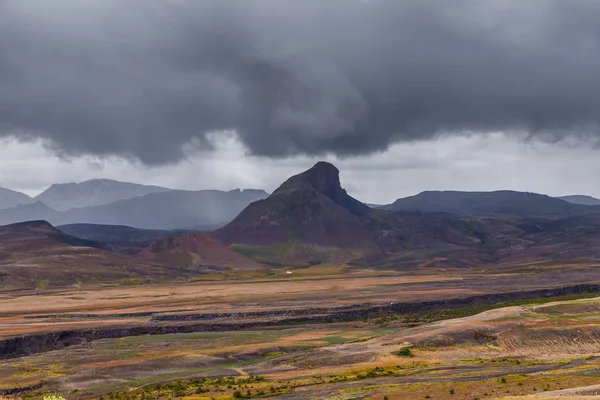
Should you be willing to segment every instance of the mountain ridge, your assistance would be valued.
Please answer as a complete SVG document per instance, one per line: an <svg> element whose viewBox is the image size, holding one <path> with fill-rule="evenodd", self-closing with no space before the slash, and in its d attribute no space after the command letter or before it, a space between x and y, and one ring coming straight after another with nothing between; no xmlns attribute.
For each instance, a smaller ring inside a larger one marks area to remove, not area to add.
<svg viewBox="0 0 600 400"><path fill-rule="evenodd" d="M199 230L206 228L224 225L233 218L246 206L253 201L267 196L266 192L254 189L244 190L236 189L228 192L215 190L192 191L172 190L154 193L101 205L70 209L65 211L56 211L39 200L28 204L6 209L0 210L0 225L4 225L33 219L40 220L46 220L55 225L64 225L76 223L82 223L112 225L126 225L143 229L184 229L188 228Z"/></svg>
<svg viewBox="0 0 600 400"><path fill-rule="evenodd" d="M479 191L425 191L413 196L398 199L391 204L381 207L386 210L395 211L447 212L445 213L478 215L487 214L502 214L528 216L537 215L570 215L595 211L583 205L570 203L566 201L537 193L502 190L489 192Z"/></svg>
<svg viewBox="0 0 600 400"><path fill-rule="evenodd" d="M116 201L129 199L153 193L163 192L172 190L172 189L151 185L145 185L119 181L108 179L93 179L77 183L59 183L53 184L47 189L35 197L33 201L41 201L50 207L58 211L66 211L73 208L78 208L108 204Z"/></svg>
<svg viewBox="0 0 600 400"><path fill-rule="evenodd" d="M12 208L22 204L27 204L33 201L31 197L21 192L16 191L11 189L0 187L0 209Z"/></svg>

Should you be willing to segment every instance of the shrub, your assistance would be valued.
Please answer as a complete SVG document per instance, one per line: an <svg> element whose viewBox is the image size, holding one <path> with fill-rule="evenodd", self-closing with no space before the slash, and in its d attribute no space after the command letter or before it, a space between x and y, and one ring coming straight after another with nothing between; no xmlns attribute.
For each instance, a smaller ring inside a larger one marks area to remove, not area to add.
<svg viewBox="0 0 600 400"><path fill-rule="evenodd" d="M410 348L408 347L403 347L405 348L401 348L398 352L397 350L396 355L403 357L412 357L414 356L412 353Z"/></svg>

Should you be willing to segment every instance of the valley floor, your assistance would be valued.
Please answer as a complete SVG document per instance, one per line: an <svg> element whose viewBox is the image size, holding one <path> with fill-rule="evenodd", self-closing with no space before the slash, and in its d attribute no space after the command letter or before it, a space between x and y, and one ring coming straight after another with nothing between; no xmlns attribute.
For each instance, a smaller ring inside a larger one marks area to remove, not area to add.
<svg viewBox="0 0 600 400"><path fill-rule="evenodd" d="M561 390L600 384L600 286L600 276L594 266L572 265L561 269L550 265L490 272L473 270L421 270L412 274L331 267L318 267L276 272L268 277L230 276L226 282L217 276L181 285L104 286L0 293L0 394L33 396L56 391L68 398L169 398L222 399L267 397L281 399L477 399L546 394Z"/></svg>

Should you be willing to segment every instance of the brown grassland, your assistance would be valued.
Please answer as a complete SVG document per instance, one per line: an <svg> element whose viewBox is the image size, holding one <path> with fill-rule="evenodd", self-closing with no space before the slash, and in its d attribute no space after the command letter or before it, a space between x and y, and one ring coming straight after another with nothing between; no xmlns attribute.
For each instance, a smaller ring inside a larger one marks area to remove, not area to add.
<svg viewBox="0 0 600 400"><path fill-rule="evenodd" d="M380 313L325 320L319 318L344 307L353 309L365 306L428 301L494 293L596 283L595 266L576 264L564 266L538 264L495 271L422 268L411 273L358 269L335 265L287 270L241 271L206 276L201 280L179 284L103 285L0 292L0 395L33 398L48 393L58 393L67 398L142 399L209 399L260 398L289 399L437 399L538 398L553 399L540 394L566 395L559 390L588 387L600 383L600 293L580 293L575 295L527 299L415 313ZM9 356L18 347L11 339L54 332L55 338L75 338L55 348L18 348L27 354ZM108 337L91 337L79 333L110 330L119 333ZM589 395L593 389L572 394ZM167 329L181 329L180 334Z"/></svg>

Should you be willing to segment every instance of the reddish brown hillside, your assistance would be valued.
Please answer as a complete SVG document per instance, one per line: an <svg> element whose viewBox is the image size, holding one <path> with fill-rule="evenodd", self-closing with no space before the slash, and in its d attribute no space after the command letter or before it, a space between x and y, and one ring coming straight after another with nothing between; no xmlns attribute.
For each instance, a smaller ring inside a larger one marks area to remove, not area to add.
<svg viewBox="0 0 600 400"><path fill-rule="evenodd" d="M80 239L64 234L45 221L32 221L0 227L0 288L21 287L29 288L62 286L83 283L117 283L124 279L131 283L134 278L141 282L148 279L181 278L179 274L150 262L109 252L95 246L102 246L95 242Z"/></svg>
<svg viewBox="0 0 600 400"><path fill-rule="evenodd" d="M210 236L203 234L183 234L157 240L139 254L141 258L161 264L175 266L183 266L218 270L225 269L258 269L265 268L265 266L251 259L233 251L223 244Z"/></svg>

